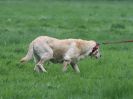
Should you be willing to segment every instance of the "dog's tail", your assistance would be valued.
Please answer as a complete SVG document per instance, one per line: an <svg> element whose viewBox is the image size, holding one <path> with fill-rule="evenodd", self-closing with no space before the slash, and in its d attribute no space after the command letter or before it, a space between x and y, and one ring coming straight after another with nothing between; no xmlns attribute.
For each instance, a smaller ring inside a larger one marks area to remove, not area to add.
<svg viewBox="0 0 133 99"><path fill-rule="evenodd" d="M33 42L31 42L31 45L30 43L28 51L26 55L26 56L21 59L20 62L23 63L28 61L32 59L33 55Z"/></svg>

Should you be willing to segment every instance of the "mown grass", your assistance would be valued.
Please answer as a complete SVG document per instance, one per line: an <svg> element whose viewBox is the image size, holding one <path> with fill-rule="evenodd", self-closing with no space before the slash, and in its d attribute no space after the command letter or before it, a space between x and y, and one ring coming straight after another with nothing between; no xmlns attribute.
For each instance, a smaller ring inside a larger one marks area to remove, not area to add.
<svg viewBox="0 0 133 99"><path fill-rule="evenodd" d="M33 60L26 64L20 64L19 60L26 54L29 43L36 37L42 35L46 35L55 37L60 38L78 38L90 40L91 39L95 40L99 42L108 41L112 41L125 40L132 39L133 33L132 27L133 25L133 15L132 11L133 9L132 2L109 2L69 1L42 1L44 0L34 1L27 0L19 1L11 1L8 0L4 1L0 1L0 62L0 99L90 99L133 99L132 91L133 93L133 65L133 48L132 44L101 45L102 58L98 60L88 58L79 62L79 67L82 73L78 74L74 73L70 66L66 73L61 73L62 65L58 64L51 64L47 66L48 73L37 73L33 71L34 65Z"/></svg>

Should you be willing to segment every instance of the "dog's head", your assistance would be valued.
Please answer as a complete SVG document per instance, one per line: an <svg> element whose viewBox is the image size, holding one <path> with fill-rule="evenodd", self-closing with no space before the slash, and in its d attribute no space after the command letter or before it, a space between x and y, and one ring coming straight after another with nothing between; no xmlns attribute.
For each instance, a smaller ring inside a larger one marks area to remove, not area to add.
<svg viewBox="0 0 133 99"><path fill-rule="evenodd" d="M92 49L89 55L92 57L98 58L97 59L101 57L101 55L99 49L100 44L96 43L96 44Z"/></svg>

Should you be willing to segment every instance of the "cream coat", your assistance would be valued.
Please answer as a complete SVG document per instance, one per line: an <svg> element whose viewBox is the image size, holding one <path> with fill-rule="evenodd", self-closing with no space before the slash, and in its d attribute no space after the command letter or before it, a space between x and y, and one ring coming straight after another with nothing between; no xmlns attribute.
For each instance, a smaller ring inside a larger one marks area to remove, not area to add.
<svg viewBox="0 0 133 99"><path fill-rule="evenodd" d="M54 63L63 63L64 67L63 66L63 71L65 71L67 70L67 66L69 63L76 72L80 72L79 68L78 67L77 62L81 59L87 57L91 53L93 49L96 45L96 42L94 41L90 41L78 39L65 39L61 40L54 38L46 36L41 36L39 37L38 37L34 40L33 40L29 46L29 49L27 54L23 59L22 57L21 62L25 62L31 59L34 57L36 65L35 66L34 70L38 72L42 71L43 72L47 72L45 68L42 66L47 62L45 61L50 61ZM99 48L94 52L93 51L92 56L99 57L100 57Z"/></svg>

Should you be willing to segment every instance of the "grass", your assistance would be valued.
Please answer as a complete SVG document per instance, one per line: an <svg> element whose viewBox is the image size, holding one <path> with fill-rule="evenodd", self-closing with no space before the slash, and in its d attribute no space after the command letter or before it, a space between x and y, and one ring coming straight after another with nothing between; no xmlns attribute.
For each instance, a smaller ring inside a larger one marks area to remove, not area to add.
<svg viewBox="0 0 133 99"><path fill-rule="evenodd" d="M132 28L133 24L133 15L132 11L133 9L132 2L108 2L70 1L47 1L39 0L37 3L35 0L31 2L30 0L14 1L4 0L6 1L0 1L0 61L0 99L133 99L132 91L133 93L133 65L133 48L131 44L101 45L102 58L98 60L94 60L89 58L79 62L79 67L82 73L78 74L74 73L71 67L69 67L67 73L62 73L62 64L51 64L47 66L48 73L37 73L33 71L34 65L33 60L26 64L20 64L19 60L26 54L28 46L31 41L38 36L42 35L46 35L59 38L78 38L90 40L91 39L95 40L99 42L107 41L111 41L128 40L132 39L133 32Z"/></svg>

